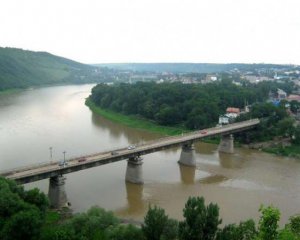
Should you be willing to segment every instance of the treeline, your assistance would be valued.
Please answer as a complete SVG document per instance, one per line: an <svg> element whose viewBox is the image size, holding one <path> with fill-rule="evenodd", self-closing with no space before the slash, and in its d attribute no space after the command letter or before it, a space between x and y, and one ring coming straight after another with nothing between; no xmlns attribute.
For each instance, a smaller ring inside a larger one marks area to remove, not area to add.
<svg viewBox="0 0 300 240"><path fill-rule="evenodd" d="M179 221L169 218L163 209L155 206L149 208L141 227L134 226L129 224L125 225L116 217L110 211L106 211L98 207L93 207L85 213L81 213L66 217L51 213L48 208L48 200L44 194L35 189L27 191L12 181L0 177L0 239L7 240L79 240L85 239L92 240L187 240L300 240L300 215L291 216L284 228L280 229L278 225L280 218L280 213L278 209L271 206L266 207L262 206L259 210L261 214L257 227L253 219L249 219L236 224L229 224L221 227L222 220L219 215L219 208L217 204L210 203L206 205L203 197L190 197L186 203L183 212L183 220Z"/></svg>
<svg viewBox="0 0 300 240"><path fill-rule="evenodd" d="M136 115L143 118L154 121L158 124L172 126L182 126L189 129L196 129L210 127L217 124L219 115L225 113L226 107L234 107L243 108L246 104L252 104L256 102L261 102L266 100L270 91L274 92L279 88L283 89L289 93L293 90L293 85L288 83L262 82L258 84L243 83L242 87L234 84L228 78L221 81L205 85L199 84L165 83L159 84L152 82L138 82L135 84L127 84L123 83L111 86L100 84L93 88L90 98L96 105L102 108L129 115Z"/></svg>

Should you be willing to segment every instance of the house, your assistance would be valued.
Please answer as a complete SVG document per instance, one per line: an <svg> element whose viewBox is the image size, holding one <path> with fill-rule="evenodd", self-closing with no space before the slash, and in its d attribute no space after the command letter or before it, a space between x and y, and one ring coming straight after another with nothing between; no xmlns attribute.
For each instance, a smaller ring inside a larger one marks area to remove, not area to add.
<svg viewBox="0 0 300 240"><path fill-rule="evenodd" d="M226 110L226 114L219 116L219 124L221 125L228 124L234 122L235 118L239 116L240 114L240 110L239 108L229 107Z"/></svg>
<svg viewBox="0 0 300 240"><path fill-rule="evenodd" d="M240 110L239 108L229 107L226 109L226 115L230 117L231 118L235 118L240 115Z"/></svg>
<svg viewBox="0 0 300 240"><path fill-rule="evenodd" d="M227 115L222 115L220 116L219 117L219 122L218 120L219 125L224 125L229 124L230 120L229 117L225 116Z"/></svg>
<svg viewBox="0 0 300 240"><path fill-rule="evenodd" d="M281 89L278 88L277 91L277 98L278 100L282 100L287 98L287 93Z"/></svg>
<svg viewBox="0 0 300 240"><path fill-rule="evenodd" d="M295 101L300 102L300 95L292 94L288 96L286 100L289 101Z"/></svg>

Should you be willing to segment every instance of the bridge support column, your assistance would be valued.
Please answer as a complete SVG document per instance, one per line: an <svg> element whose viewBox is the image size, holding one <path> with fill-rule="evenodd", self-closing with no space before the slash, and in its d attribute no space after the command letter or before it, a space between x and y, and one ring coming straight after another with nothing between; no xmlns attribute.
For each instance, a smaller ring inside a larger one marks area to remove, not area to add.
<svg viewBox="0 0 300 240"><path fill-rule="evenodd" d="M142 164L143 164L142 159L140 156L136 156L128 159L126 174L125 180L128 182L136 184L142 184L144 183L143 179Z"/></svg>
<svg viewBox="0 0 300 240"><path fill-rule="evenodd" d="M67 197L65 189L65 182L66 178L64 176L60 175L58 176L52 177L50 178L48 195L50 203L50 205L52 208L59 209L61 208L69 205L69 202L67 201Z"/></svg>
<svg viewBox="0 0 300 240"><path fill-rule="evenodd" d="M191 143L187 143L182 146L182 150L179 161L177 162L180 164L192 167L195 167L196 165L195 154L194 150L194 146L192 142Z"/></svg>
<svg viewBox="0 0 300 240"><path fill-rule="evenodd" d="M228 135L222 135L220 143L218 148L219 152L232 153L234 152L234 138L232 134Z"/></svg>

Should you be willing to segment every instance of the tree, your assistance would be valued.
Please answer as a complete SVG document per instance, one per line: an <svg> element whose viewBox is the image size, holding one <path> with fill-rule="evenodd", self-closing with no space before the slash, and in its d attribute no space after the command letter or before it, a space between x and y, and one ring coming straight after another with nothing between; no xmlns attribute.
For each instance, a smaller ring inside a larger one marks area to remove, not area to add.
<svg viewBox="0 0 300 240"><path fill-rule="evenodd" d="M268 207L261 206L259 210L262 214L259 221L259 235L260 239L265 240L273 240L277 239L278 233L278 222L280 218L280 210L272 206L268 206Z"/></svg>
<svg viewBox="0 0 300 240"><path fill-rule="evenodd" d="M24 210L18 212L12 215L7 221L3 228L2 228L0 236L2 240L6 240L27 239L39 239L39 237L44 218L41 217L40 211L35 207L31 207L31 208Z"/></svg>
<svg viewBox="0 0 300 240"><path fill-rule="evenodd" d="M240 224L239 225L233 224L226 225L223 229L218 231L217 235L216 240L251 240L256 238L257 234L257 232L255 226L255 222L251 219L244 222L240 222Z"/></svg>
<svg viewBox="0 0 300 240"><path fill-rule="evenodd" d="M179 223L179 239L184 240L214 240L215 236L218 229L218 225L223 221L219 217L219 207L215 204L210 203L208 206L205 206L205 201L203 197L190 197L185 205L185 208L183 209L183 213L185 220Z"/></svg>
<svg viewBox="0 0 300 240"><path fill-rule="evenodd" d="M33 204L39 208L41 212L45 213L49 205L49 201L47 197L46 197L44 193L41 193L39 189L35 188L36 189L29 190L25 192L24 196L24 200L29 203Z"/></svg>
<svg viewBox="0 0 300 240"><path fill-rule="evenodd" d="M175 240L177 239L178 231L178 221L173 219L168 219L166 223L162 234L160 240Z"/></svg>
<svg viewBox="0 0 300 240"><path fill-rule="evenodd" d="M293 233L295 233L300 239L300 215L293 215L295 216L291 216L289 219L290 223L289 222L289 227Z"/></svg>
<svg viewBox="0 0 300 240"><path fill-rule="evenodd" d="M45 219L45 212L48 206L48 201L46 196L37 189L26 191L25 192L23 187L18 185L13 181L5 179L1 177L0 178L0 239L15 239L13 240L22 239L38 239Z"/></svg>
<svg viewBox="0 0 300 240"><path fill-rule="evenodd" d="M104 209L97 207L92 207L85 213L76 214L67 224L69 224L73 229L75 233L75 236L79 239L97 239L97 236L101 236L106 229L110 227L115 227L118 225L119 221L113 214L111 211L105 211Z"/></svg>
<svg viewBox="0 0 300 240"><path fill-rule="evenodd" d="M163 233L168 220L168 217L165 213L164 209L162 209L156 206L153 208L150 206L148 211L144 219L144 223L142 226L142 230L146 239L149 240L160 240L161 237Z"/></svg>
<svg viewBox="0 0 300 240"><path fill-rule="evenodd" d="M125 226L120 225L110 230L108 234L108 239L115 240L144 240L144 236L142 230L130 224Z"/></svg>

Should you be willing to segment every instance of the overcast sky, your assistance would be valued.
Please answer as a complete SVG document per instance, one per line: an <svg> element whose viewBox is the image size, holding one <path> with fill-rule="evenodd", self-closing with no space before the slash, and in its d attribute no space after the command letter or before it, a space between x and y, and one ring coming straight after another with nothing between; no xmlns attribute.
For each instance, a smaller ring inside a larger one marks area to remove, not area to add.
<svg viewBox="0 0 300 240"><path fill-rule="evenodd" d="M232 62L255 63L285 63L300 64L300 0L25 0L0 0L0 47L14 47L37 51L44 51L85 63L142 62L209 62L228 63Z"/></svg>

